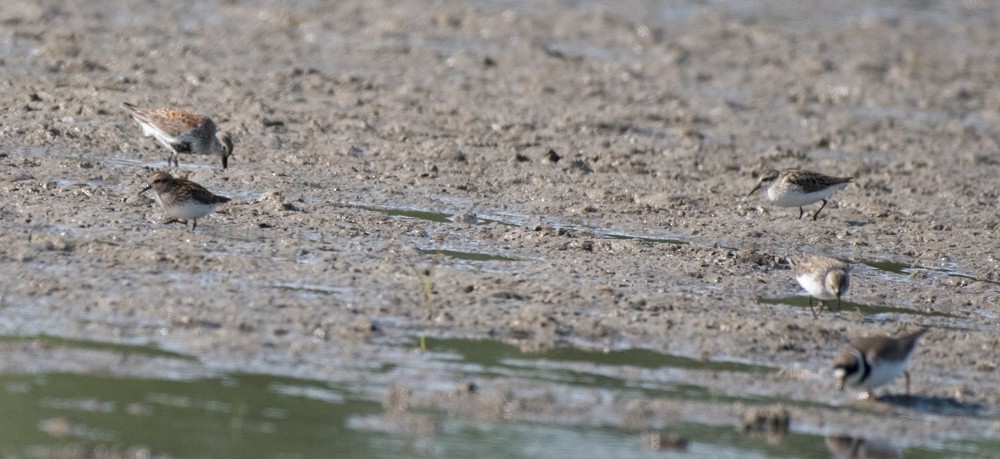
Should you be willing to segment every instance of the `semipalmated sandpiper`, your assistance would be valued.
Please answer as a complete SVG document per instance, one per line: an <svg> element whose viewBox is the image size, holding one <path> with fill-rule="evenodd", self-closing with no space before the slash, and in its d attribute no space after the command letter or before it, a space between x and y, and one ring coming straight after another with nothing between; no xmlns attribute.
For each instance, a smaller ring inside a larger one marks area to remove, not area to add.
<svg viewBox="0 0 1000 459"><path fill-rule="evenodd" d="M122 108L128 112L142 127L144 135L154 137L171 152L167 162L169 167L172 161L174 166L179 166L178 157L179 153L220 156L223 169L228 168L228 159L233 153L233 143L230 133L223 131L217 131L216 125L209 117L174 108L143 109L129 103L123 103Z"/></svg>
<svg viewBox="0 0 1000 459"><path fill-rule="evenodd" d="M847 186L854 179L850 177L834 177L795 168L779 170L769 170L762 175L758 183L751 192L747 194L747 198L760 188L765 187L764 194L767 200L780 207L800 207L800 220L804 213L803 206L822 201L822 205L813 215L813 220L816 220L820 212L827 203L827 199L835 192Z"/></svg>
<svg viewBox="0 0 1000 459"><path fill-rule="evenodd" d="M157 201L164 210L164 214L167 219L164 223L186 222L190 219L193 231L196 227L196 220L207 215L213 211L218 204L228 202L230 198L214 194L195 182L173 177L169 173L160 171L154 174L150 180L150 184L142 190L140 194L151 189L155 192Z"/></svg>
<svg viewBox="0 0 1000 459"><path fill-rule="evenodd" d="M825 256L812 256L807 258L791 256L787 259L791 266L796 280L810 295L810 307L816 317L817 311L812 308L812 297L820 300L819 311L820 313L825 305L829 311L830 307L825 301L836 299L839 311L841 298L849 288L849 267L841 261Z"/></svg>

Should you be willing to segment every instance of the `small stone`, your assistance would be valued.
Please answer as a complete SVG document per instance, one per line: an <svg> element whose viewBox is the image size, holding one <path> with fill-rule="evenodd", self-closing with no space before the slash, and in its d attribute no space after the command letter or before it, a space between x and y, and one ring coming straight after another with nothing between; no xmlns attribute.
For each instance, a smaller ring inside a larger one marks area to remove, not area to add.
<svg viewBox="0 0 1000 459"><path fill-rule="evenodd" d="M766 437L768 441L778 441L788 433L790 422L790 416L787 410L780 406L775 406L771 407L763 407L750 409L742 414L742 431L745 433L757 433L762 434Z"/></svg>
<svg viewBox="0 0 1000 459"><path fill-rule="evenodd" d="M649 432L642 435L642 440L645 447L654 451L687 451L688 440L675 434L666 434L659 432Z"/></svg>

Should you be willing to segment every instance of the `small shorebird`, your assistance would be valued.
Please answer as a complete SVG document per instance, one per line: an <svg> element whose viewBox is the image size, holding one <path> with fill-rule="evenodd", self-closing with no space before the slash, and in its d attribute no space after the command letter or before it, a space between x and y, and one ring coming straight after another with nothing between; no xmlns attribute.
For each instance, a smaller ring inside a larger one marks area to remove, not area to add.
<svg viewBox="0 0 1000 459"><path fill-rule="evenodd" d="M164 214L167 219L164 223L186 222L190 219L193 231L196 227L196 220L207 215L213 211L218 204L228 202L230 198L214 194L195 182L184 179L175 178L168 173L160 171L151 176L150 184L138 193L143 193L151 189L155 192L157 201L164 210Z"/></svg>
<svg viewBox="0 0 1000 459"><path fill-rule="evenodd" d="M792 256L787 259L791 266L796 280L810 295L809 301L814 317L818 316L817 312L812 307L812 297L819 299L819 312L822 312L823 306L832 311L826 301L836 299L839 312L841 301L841 297L849 289L849 267L841 261L825 256L814 256L806 258Z"/></svg>
<svg viewBox="0 0 1000 459"><path fill-rule="evenodd" d="M758 183L751 192L747 194L747 198L762 187L766 187L764 193L767 200L780 207L800 207L800 220L804 213L803 206L822 201L822 205L813 215L813 220L816 220L820 212L827 203L827 199L835 192L847 186L854 179L850 177L835 177L796 168L779 170L769 170L762 175Z"/></svg>
<svg viewBox="0 0 1000 459"><path fill-rule="evenodd" d="M233 154L233 143L230 133L223 131L217 131L216 125L209 117L174 108L143 109L126 102L121 106L142 126L144 136L153 136L171 152L167 162L168 168L173 161L174 166L179 166L178 157L180 153L190 154L213 155L221 157L223 169L228 168L228 158Z"/></svg>
<svg viewBox="0 0 1000 459"><path fill-rule="evenodd" d="M866 389L861 398L867 399L872 397L872 389L890 383L901 375L906 377L906 394L910 395L910 376L906 368L918 340L928 330L925 328L913 333L897 338L882 336L871 336L854 341L833 359L834 374L837 380L837 389L842 391L845 385Z"/></svg>

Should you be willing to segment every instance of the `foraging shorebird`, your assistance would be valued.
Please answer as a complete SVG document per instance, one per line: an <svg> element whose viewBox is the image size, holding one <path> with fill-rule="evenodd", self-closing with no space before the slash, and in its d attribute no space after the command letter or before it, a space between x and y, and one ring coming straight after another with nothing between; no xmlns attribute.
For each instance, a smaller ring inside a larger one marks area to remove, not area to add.
<svg viewBox="0 0 1000 459"><path fill-rule="evenodd" d="M233 153L233 144L231 135L225 131L217 131L216 125L209 117L174 108L143 109L129 103L123 103L122 107L142 126L144 136L153 136L172 153L167 160L168 167L171 163L179 167L178 158L179 153L220 156L223 169L228 168L228 159Z"/></svg>
<svg viewBox="0 0 1000 459"><path fill-rule="evenodd" d="M760 188L765 187L764 194L767 200L780 207L798 207L800 211L800 220L804 213L803 206L822 201L820 208L814 213L812 219L816 219L827 203L827 199L835 192L847 186L854 179L850 177L834 177L795 168L779 170L769 170L762 175L757 185L746 195L749 197Z"/></svg>

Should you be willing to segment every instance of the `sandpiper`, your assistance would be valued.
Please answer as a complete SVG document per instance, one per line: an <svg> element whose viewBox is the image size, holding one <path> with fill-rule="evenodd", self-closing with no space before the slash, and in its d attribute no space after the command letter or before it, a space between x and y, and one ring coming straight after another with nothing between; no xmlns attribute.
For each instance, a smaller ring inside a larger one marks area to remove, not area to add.
<svg viewBox="0 0 1000 459"><path fill-rule="evenodd" d="M927 330L922 329L913 333L897 338L882 336L870 336L852 342L844 351L834 358L833 364L838 390L843 390L845 385L866 389L861 398L871 398L873 389L891 382L902 375L906 378L906 394L910 395L910 376L906 368L918 340Z"/></svg>
<svg viewBox="0 0 1000 459"><path fill-rule="evenodd" d="M796 168L779 170L769 170L762 175L758 183L747 196L748 197L760 188L765 187L764 193L767 200L780 207L800 207L800 220L804 213L803 206L822 201L822 205L813 215L813 220L816 220L820 212L827 203L827 199L835 192L847 186L854 179L850 177L835 177Z"/></svg>
<svg viewBox="0 0 1000 459"><path fill-rule="evenodd" d="M796 280L810 295L809 302L814 318L818 315L816 310L812 308L812 297L819 299L819 312L821 312L824 306L830 311L830 307L825 301L836 299L839 311L841 303L841 297L849 288L849 267L844 263L836 259L824 256L813 256L806 258L792 256L787 259L791 266Z"/></svg>
<svg viewBox="0 0 1000 459"><path fill-rule="evenodd" d="M215 155L221 157L223 169L228 168L228 159L233 153L233 143L230 133L223 131L217 131L216 125L209 117L174 108L143 109L126 102L121 106L142 126L144 136L153 136L172 153L168 158L167 165L179 166L178 153L189 153L207 155Z"/></svg>
<svg viewBox="0 0 1000 459"><path fill-rule="evenodd" d="M156 195L156 200L164 210L164 214L167 219L164 223L186 222L190 219L193 231L196 227L196 220L207 215L213 211L218 204L228 202L230 198L214 194L195 182L184 179L175 178L168 173L160 171L154 174L150 180L150 184L143 189L140 194L152 189Z"/></svg>

